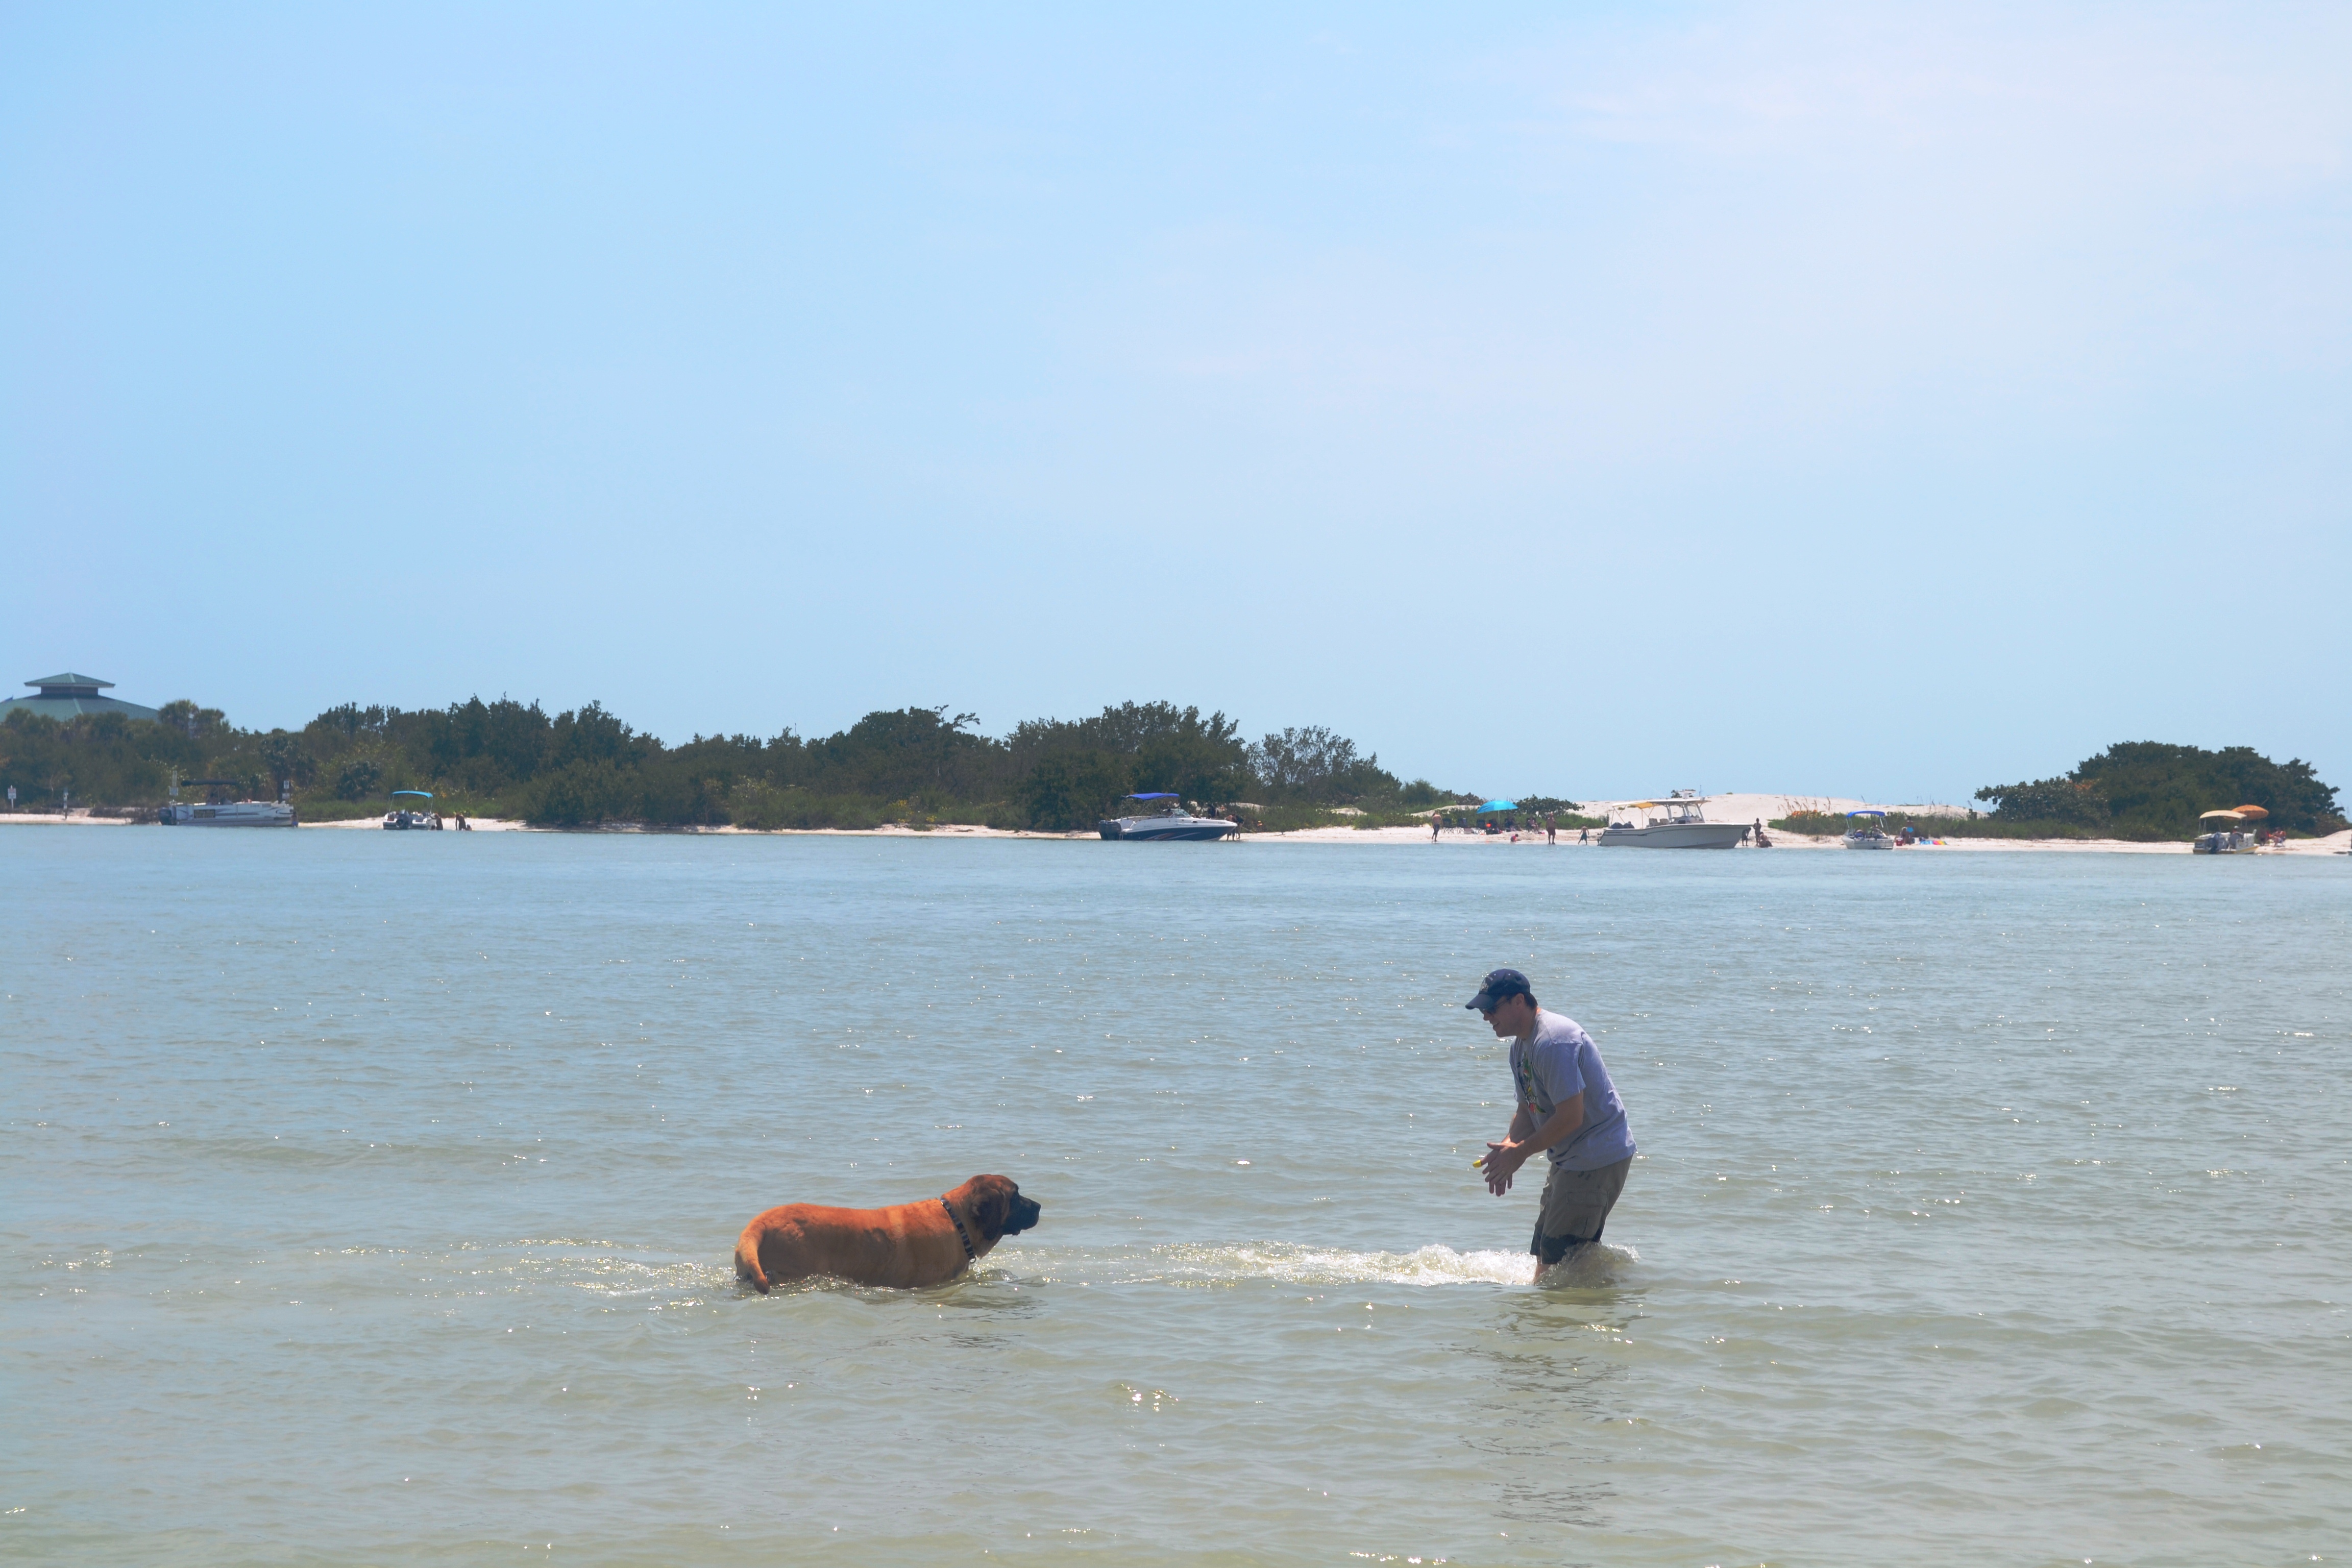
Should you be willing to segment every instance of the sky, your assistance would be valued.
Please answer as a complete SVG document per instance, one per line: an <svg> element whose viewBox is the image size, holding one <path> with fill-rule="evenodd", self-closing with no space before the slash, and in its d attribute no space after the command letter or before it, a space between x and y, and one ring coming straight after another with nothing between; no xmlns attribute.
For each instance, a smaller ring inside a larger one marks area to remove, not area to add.
<svg viewBox="0 0 2352 1568"><path fill-rule="evenodd" d="M1328 723L1400 773L1462 789L1617 799L1685 787L1921 801L2060 772L2119 740L2252 745L2352 791L2346 595L2352 558L2352 8L2337 5L1249 6L42 5L0 5L0 678L84 670L136 702L191 697L247 726L294 726L344 700L431 708L475 695L604 705L653 734L832 732L875 708L950 705L989 731L1153 698L1225 711L1248 732Z"/></svg>

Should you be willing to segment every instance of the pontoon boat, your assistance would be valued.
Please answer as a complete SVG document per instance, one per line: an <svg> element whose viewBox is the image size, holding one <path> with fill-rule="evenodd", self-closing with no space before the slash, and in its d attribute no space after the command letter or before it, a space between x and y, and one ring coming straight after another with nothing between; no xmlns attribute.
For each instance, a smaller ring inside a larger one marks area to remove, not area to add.
<svg viewBox="0 0 2352 1568"><path fill-rule="evenodd" d="M202 804L181 803L176 797L181 786L228 789L242 787L237 781L214 780L175 780L170 788L174 798L158 810L159 825L227 826L293 827L299 825L294 806L285 801L272 802L248 800L231 802L215 800Z"/></svg>
<svg viewBox="0 0 2352 1568"><path fill-rule="evenodd" d="M2258 834L2245 827L2250 819L2257 820L2268 817L2267 810L2259 806L2242 806L2235 809L2210 810L2200 815L2200 821L2210 826L2192 843L2192 852L2198 854L2231 854L2252 853L2260 847Z"/></svg>

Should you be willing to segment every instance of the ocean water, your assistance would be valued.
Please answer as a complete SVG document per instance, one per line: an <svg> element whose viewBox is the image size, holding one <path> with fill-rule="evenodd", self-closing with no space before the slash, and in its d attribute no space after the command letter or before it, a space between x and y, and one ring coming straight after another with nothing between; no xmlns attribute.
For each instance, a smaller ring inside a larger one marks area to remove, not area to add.
<svg viewBox="0 0 2352 1568"><path fill-rule="evenodd" d="M0 1555L24 1563L664 1563L709 1561L1585 1563L2310 1563L2352 1551L2352 862L2076 855L1636 854L1562 848L0 829L10 940L0 962ZM1601 1254L1538 1286L1526 1254L1537 1172L1496 1200L1469 1165L1510 1114L1503 1048L1460 1005L1484 969L1511 963L1600 1041L1643 1147ZM824 1285L747 1297L730 1267L736 1231L771 1204L911 1202L982 1171L1013 1175L1044 1216L952 1286L907 1294Z"/></svg>

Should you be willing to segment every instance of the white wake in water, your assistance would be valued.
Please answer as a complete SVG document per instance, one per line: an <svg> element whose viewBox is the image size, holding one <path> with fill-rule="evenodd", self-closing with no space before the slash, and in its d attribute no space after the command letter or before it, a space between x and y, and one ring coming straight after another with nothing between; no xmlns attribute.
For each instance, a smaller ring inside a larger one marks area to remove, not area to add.
<svg viewBox="0 0 2352 1568"><path fill-rule="evenodd" d="M1522 1250L1484 1249L1463 1252L1437 1244L1409 1251L1363 1251L1269 1241L1118 1247L998 1247L973 1270L941 1289L989 1283L1227 1288L1256 1282L1312 1287L1529 1285L1532 1258ZM698 1306L742 1295L730 1260L685 1257L602 1240L524 1239L472 1246L440 1254L371 1248L346 1249L395 1264L408 1284L428 1295L497 1296L549 1285L656 1310ZM1641 1258L1633 1247L1606 1243L1547 1272L1539 1283L1548 1288L1589 1289L1616 1283ZM829 1279L793 1282L782 1293L861 1288Z"/></svg>
<svg viewBox="0 0 2352 1568"><path fill-rule="evenodd" d="M1145 1248L1055 1252L1038 1248L998 1248L982 1266L986 1271L1044 1283L1228 1285L1257 1280L1309 1285L1381 1284L1426 1286L1474 1284L1527 1285L1533 1259L1526 1251L1480 1250L1462 1252L1436 1244L1408 1252L1353 1251L1273 1242L1226 1244L1178 1244ZM1621 1267L1639 1260L1634 1248L1604 1243L1593 1253L1550 1272L1546 1284L1601 1283Z"/></svg>

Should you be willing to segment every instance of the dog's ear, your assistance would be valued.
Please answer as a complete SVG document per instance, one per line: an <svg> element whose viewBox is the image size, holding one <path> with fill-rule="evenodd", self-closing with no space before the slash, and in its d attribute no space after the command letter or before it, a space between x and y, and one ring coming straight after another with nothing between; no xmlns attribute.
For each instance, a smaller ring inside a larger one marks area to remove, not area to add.
<svg viewBox="0 0 2352 1568"><path fill-rule="evenodd" d="M976 1224L991 1243L1001 1239L1011 1215L1015 1185L1010 1180L1000 1175L982 1175L972 1181L971 1208Z"/></svg>

